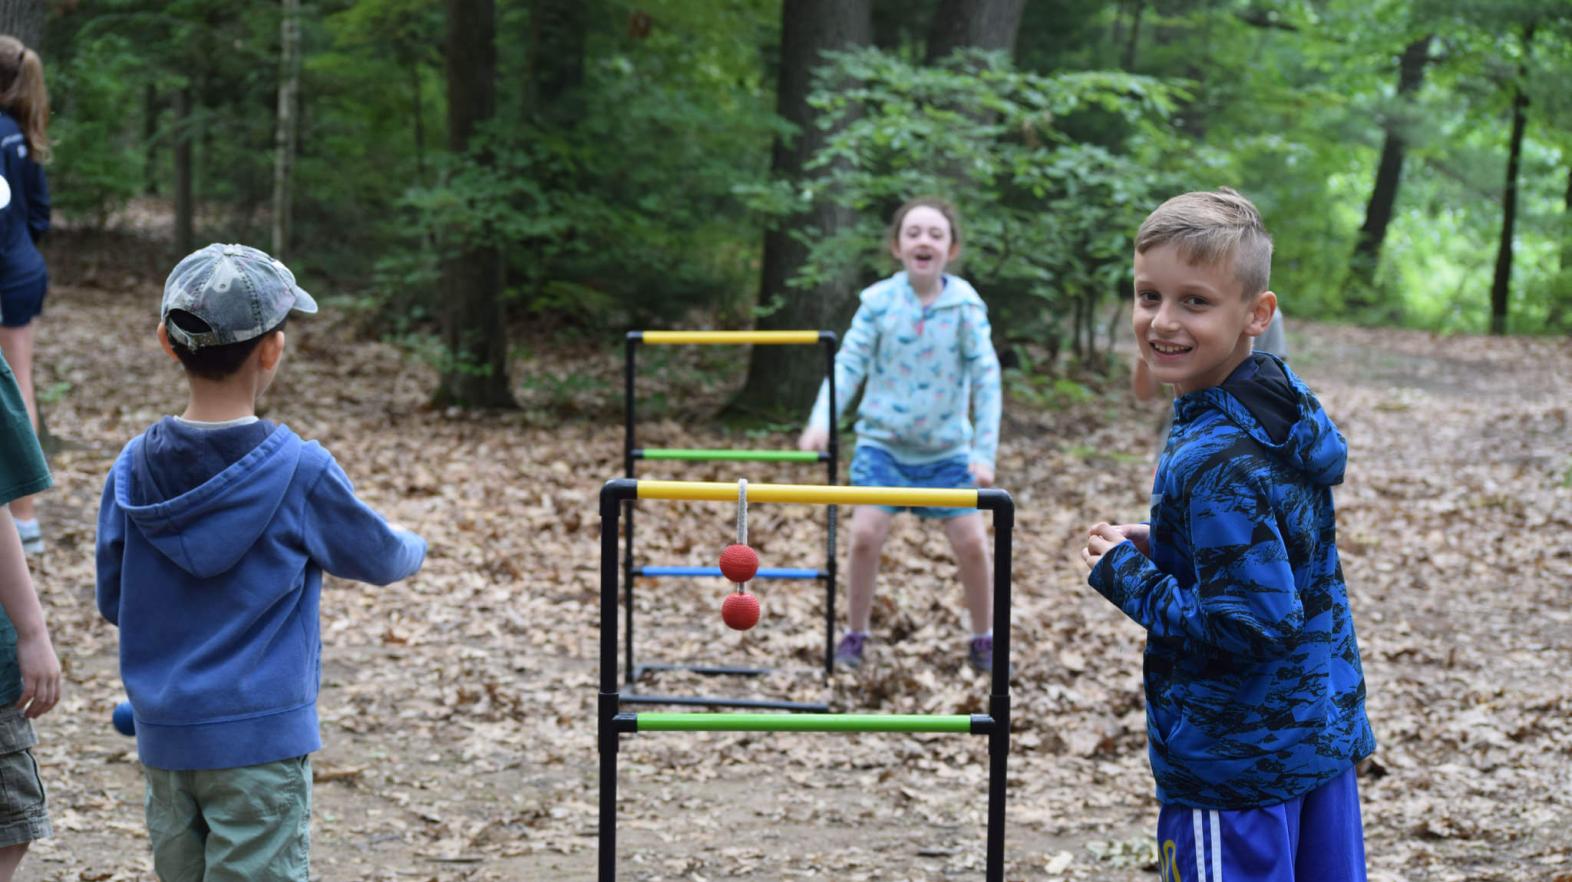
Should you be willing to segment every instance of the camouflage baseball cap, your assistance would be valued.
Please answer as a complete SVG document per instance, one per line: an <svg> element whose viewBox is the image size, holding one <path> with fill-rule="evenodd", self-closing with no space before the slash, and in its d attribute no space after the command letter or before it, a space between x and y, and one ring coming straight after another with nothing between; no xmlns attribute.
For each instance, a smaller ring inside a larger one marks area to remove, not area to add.
<svg viewBox="0 0 1572 882"><path fill-rule="evenodd" d="M307 314L317 313L317 304L311 296L297 285L291 270L264 252L246 245L213 243L183 258L171 272L165 284L160 313L171 339L192 350L246 341L259 336L278 325L291 311ZM170 313L177 310L187 312L209 326L207 331L194 332L167 321Z"/></svg>

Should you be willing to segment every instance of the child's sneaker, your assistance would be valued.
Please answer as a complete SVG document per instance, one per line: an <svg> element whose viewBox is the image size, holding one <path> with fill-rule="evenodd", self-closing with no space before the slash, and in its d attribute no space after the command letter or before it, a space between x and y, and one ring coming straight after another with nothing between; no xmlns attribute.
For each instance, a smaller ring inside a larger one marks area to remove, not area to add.
<svg viewBox="0 0 1572 882"><path fill-rule="evenodd" d="M37 555L42 553L44 549L44 544L39 523L36 518L24 521L18 519L15 523L24 553L28 555Z"/></svg>
<svg viewBox="0 0 1572 882"><path fill-rule="evenodd" d="M859 668L863 661L865 644L868 637L866 633L845 632L836 648L834 655L834 661L836 665L852 669Z"/></svg>

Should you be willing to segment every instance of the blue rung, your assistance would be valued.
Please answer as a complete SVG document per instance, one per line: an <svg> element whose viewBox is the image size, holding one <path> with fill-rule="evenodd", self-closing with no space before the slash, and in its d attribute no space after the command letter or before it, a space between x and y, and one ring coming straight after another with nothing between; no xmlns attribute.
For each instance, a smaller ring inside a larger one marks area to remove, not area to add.
<svg viewBox="0 0 1572 882"><path fill-rule="evenodd" d="M721 577L720 567L690 566L649 566L637 568L633 571L635 576L656 577ZM761 579L809 580L821 578L827 575L822 570L807 568L760 568L754 578Z"/></svg>

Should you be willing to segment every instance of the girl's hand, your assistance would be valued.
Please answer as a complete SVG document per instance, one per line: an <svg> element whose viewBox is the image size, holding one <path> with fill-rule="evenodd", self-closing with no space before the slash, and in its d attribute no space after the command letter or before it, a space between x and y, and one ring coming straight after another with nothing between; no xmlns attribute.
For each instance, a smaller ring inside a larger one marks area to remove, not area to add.
<svg viewBox="0 0 1572 882"><path fill-rule="evenodd" d="M978 487L983 488L987 488L992 486L994 481L995 475L993 468L986 464L978 462L972 462L969 466L969 470L976 480Z"/></svg>
<svg viewBox="0 0 1572 882"><path fill-rule="evenodd" d="M37 635L26 635L18 634L17 655L23 686L23 691L16 706L22 709L27 718L37 718L52 709L60 698L62 674L60 665L47 632Z"/></svg>
<svg viewBox="0 0 1572 882"><path fill-rule="evenodd" d="M1118 527L1102 522L1091 528L1086 546L1081 551L1081 557L1088 569L1095 568L1102 556L1115 546L1129 539Z"/></svg>
<svg viewBox="0 0 1572 882"><path fill-rule="evenodd" d="M803 431L798 442L799 449L806 451L827 451L828 439L828 429L823 427L811 426Z"/></svg>

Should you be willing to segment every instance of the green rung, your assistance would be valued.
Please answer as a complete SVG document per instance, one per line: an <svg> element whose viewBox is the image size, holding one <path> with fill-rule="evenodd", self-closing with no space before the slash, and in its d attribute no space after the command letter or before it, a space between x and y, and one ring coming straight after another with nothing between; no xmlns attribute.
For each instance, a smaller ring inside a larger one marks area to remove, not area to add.
<svg viewBox="0 0 1572 882"><path fill-rule="evenodd" d="M967 733L972 731L973 718L966 715L817 714L696 713L640 713L635 716L638 732L661 731L899 732L928 733L946 732Z"/></svg>
<svg viewBox="0 0 1572 882"><path fill-rule="evenodd" d="M735 461L782 462L818 462L821 455L816 451L738 450L712 449L672 449L644 448L640 454L644 460Z"/></svg>

